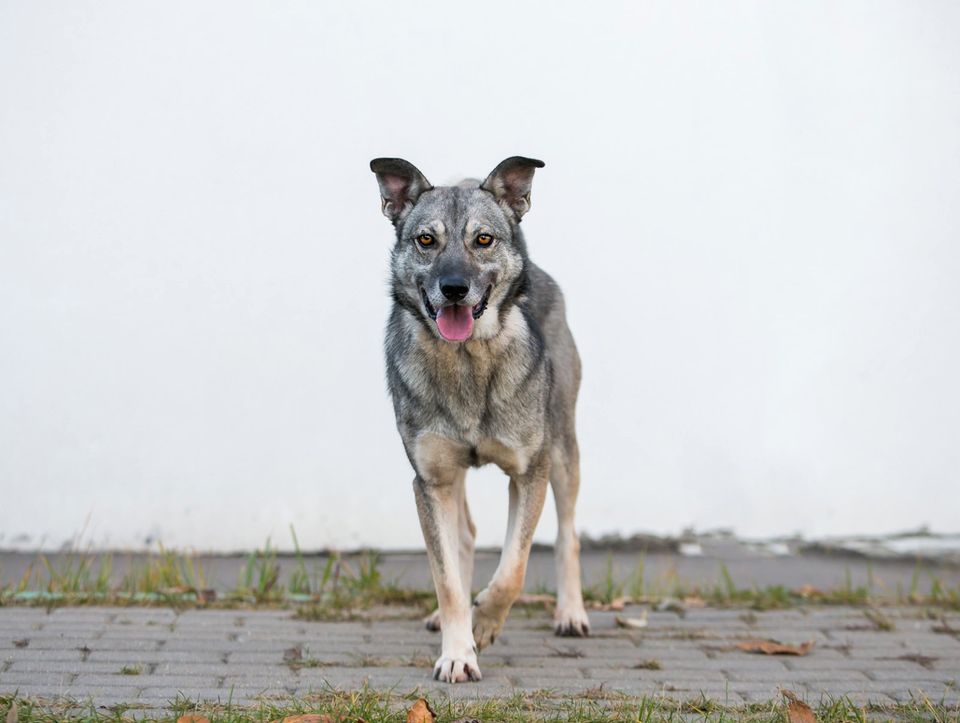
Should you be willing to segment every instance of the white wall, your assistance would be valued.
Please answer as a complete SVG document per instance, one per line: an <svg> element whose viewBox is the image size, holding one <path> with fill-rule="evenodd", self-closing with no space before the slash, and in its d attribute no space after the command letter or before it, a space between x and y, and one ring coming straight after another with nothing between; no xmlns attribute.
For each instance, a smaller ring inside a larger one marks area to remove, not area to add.
<svg viewBox="0 0 960 723"><path fill-rule="evenodd" d="M485 173L507 154L544 158L525 226L533 255L563 285L586 370L579 418L584 468L580 526L593 533L730 526L745 534L879 532L927 523L938 529L959 529L960 387L960 5L948 2L463 3L0 2L0 545L57 545L86 526L88 541L135 547L152 537L169 545L227 549L287 540L293 523L304 545L419 545L408 467L394 429L381 368L390 224L381 216L370 157L406 156L437 183ZM499 541L505 519L506 485L486 470L470 485L483 543ZM553 536L552 512L539 528L542 540Z"/></svg>

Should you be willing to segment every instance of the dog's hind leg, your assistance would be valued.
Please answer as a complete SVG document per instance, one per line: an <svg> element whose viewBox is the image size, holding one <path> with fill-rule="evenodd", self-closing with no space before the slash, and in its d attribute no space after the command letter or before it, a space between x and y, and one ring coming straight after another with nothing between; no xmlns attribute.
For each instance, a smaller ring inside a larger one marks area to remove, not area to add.
<svg viewBox="0 0 960 723"><path fill-rule="evenodd" d="M568 636L585 636L589 634L589 621L583 604L579 552L580 545L575 529L574 516L579 486L579 453L575 437L570 435L566 443L559 441L552 452L551 483L554 494L558 519L558 532L555 549L557 581L557 604L554 615L554 630L557 635Z"/></svg>
<svg viewBox="0 0 960 723"><path fill-rule="evenodd" d="M469 600L471 598L474 563L474 557L476 529L470 513L465 490L465 470L458 483L459 489L459 513L458 518L460 574L464 593ZM435 632L441 630L441 622L439 607L431 613L424 621L427 629Z"/></svg>
<svg viewBox="0 0 960 723"><path fill-rule="evenodd" d="M476 597L473 610L473 635L478 648L482 649L492 643L500 632L513 603L522 590L534 531L542 511L548 483L549 461L544 459L535 468L510 480L510 510L507 535L498 566L489 584Z"/></svg>

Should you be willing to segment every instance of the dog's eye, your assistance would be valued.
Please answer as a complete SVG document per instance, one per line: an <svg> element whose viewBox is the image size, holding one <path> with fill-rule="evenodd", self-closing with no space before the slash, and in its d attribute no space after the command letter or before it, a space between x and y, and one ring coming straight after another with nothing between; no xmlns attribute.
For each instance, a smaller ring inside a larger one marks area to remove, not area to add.
<svg viewBox="0 0 960 723"><path fill-rule="evenodd" d="M493 235L482 233L478 235L476 240L478 245L483 246L489 246L493 241Z"/></svg>
<svg viewBox="0 0 960 723"><path fill-rule="evenodd" d="M421 246L426 247L431 246L435 240L433 236L429 234L421 234L417 237L417 241Z"/></svg>

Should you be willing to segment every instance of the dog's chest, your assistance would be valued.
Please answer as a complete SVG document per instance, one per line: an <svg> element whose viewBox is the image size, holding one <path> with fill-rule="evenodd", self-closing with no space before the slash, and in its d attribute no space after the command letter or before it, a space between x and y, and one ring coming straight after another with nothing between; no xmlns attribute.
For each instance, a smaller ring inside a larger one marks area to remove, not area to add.
<svg viewBox="0 0 960 723"><path fill-rule="evenodd" d="M403 381L403 392L394 395L398 417L410 438L428 432L465 444L471 449L471 464L494 462L503 466L515 466L504 458L505 449L537 449L543 438L547 380L546 363L542 355L532 354L529 345L519 341L501 346L477 344L462 346L432 344L413 347L397 369Z"/></svg>
<svg viewBox="0 0 960 723"><path fill-rule="evenodd" d="M482 350L474 353L466 352L462 349L442 349L439 353L423 354L421 372L421 401L430 408L437 419L445 420L453 429L469 437L474 442L485 436L508 431L516 427L527 427L537 408L524 410L524 405L532 402L531 397L539 397L536 370L530 373L530 359L520 351L509 352L493 355Z"/></svg>

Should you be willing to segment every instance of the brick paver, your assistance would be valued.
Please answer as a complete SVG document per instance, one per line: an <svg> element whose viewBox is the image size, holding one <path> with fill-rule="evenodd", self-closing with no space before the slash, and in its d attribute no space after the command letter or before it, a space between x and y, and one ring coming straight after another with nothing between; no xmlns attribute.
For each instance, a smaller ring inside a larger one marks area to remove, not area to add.
<svg viewBox="0 0 960 723"><path fill-rule="evenodd" d="M644 630L616 628L612 613L592 612L594 636L587 639L558 639L551 634L547 614L514 613L502 637L480 657L484 679L481 683L450 686L431 681L431 665L439 650L440 636L426 631L418 621L320 623L297 620L290 611L208 610L177 611L145 608L60 608L50 612L37 608L0 608L0 692L51 698L91 699L97 705L128 703L162 707L180 695L192 700L249 703L261 696L291 696L334 687L348 689L369 685L406 692L415 688L458 696L497 696L520 690L550 689L567 695L596 689L686 699L706 696L731 705L770 699L784 686L815 702L823 695L849 695L853 701L889 704L921 693L950 705L960 705L960 639L960 613L938 613L936 620L919 608L886 608L881 612L894 623L894 630L881 631L857 608L829 607L746 613L742 610L690 609L682 616L672 612L650 612ZM806 657L753 655L737 649L736 642L757 637L796 643L812 639L817 643ZM622 614L637 615L639 607Z"/></svg>

